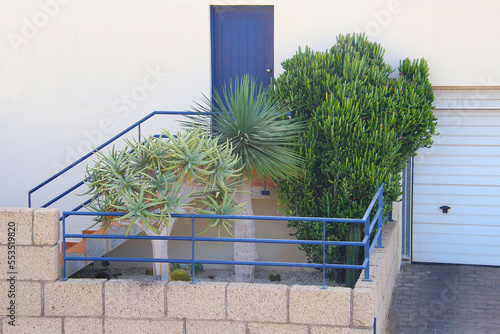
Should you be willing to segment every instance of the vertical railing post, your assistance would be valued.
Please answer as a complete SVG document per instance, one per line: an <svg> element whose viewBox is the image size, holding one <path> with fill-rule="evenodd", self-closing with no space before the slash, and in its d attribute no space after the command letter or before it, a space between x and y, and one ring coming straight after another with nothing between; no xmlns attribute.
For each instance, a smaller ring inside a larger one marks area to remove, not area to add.
<svg viewBox="0 0 500 334"><path fill-rule="evenodd" d="M322 243L323 249L323 287L322 285L321 289L326 289L326 266L325 268L326 262L326 247L325 243L326 239L326 223L327 222L323 221L323 245Z"/></svg>
<svg viewBox="0 0 500 334"><path fill-rule="evenodd" d="M138 141L140 144L141 140L141 124L138 124Z"/></svg>
<svg viewBox="0 0 500 334"><path fill-rule="evenodd" d="M63 213L62 220L62 245L63 253L62 251L63 260L62 276L63 275L62 281L66 281L67 280L66 273L66 240L65 242L66 237L65 224L65 219L66 217Z"/></svg>
<svg viewBox="0 0 500 334"><path fill-rule="evenodd" d="M192 255L191 268L192 274L191 272L192 279L191 284L195 284L196 283L195 278L195 262L194 264L195 258L195 243L194 239L195 233L195 225L194 221L195 219L196 218L192 217L192 234L191 238L192 248Z"/></svg>
<svg viewBox="0 0 500 334"><path fill-rule="evenodd" d="M364 249L365 253L366 267L364 268L365 272L365 277L362 279L365 281L370 281L369 271L369 267L370 247L370 215L367 216L364 223L365 227L365 242Z"/></svg>
<svg viewBox="0 0 500 334"><path fill-rule="evenodd" d="M383 219L383 211L382 211L378 218L378 223L377 221L378 228L380 231L379 236L377 242L377 246L375 247L382 248L383 248L382 242L382 238L383 224L384 226ZM384 184L381 185L382 190L379 195L378 202L378 206L379 210L383 210L384 205L383 192Z"/></svg>

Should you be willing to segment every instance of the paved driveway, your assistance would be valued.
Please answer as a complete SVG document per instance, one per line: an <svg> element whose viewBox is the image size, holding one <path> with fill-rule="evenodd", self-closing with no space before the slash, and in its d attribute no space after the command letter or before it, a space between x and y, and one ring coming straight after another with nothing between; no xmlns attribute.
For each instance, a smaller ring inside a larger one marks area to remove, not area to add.
<svg viewBox="0 0 500 334"><path fill-rule="evenodd" d="M426 264L403 265L397 279L397 286L394 293L389 318L389 325L386 334L427 333L439 334L446 333L491 334L500 334L500 267L460 265Z"/></svg>

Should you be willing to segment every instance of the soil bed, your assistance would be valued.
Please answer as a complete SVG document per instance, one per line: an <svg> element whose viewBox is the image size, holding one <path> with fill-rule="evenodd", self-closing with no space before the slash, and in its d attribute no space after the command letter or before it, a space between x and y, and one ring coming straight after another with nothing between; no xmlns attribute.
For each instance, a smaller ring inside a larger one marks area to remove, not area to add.
<svg viewBox="0 0 500 334"><path fill-rule="evenodd" d="M264 283L292 285L314 285L321 286L323 283L323 274L319 271L309 271L263 270L256 270L254 283ZM141 280L148 281L154 281L153 276L150 274L151 268L142 267L138 268L98 268L86 267L70 276L70 278L96 278L119 279ZM235 282L235 278L234 271L230 269L207 269L195 275L196 281L231 282ZM326 286L344 286L338 284L333 281L327 279ZM279 274L279 281L275 280L271 282L270 278L275 278L275 274Z"/></svg>

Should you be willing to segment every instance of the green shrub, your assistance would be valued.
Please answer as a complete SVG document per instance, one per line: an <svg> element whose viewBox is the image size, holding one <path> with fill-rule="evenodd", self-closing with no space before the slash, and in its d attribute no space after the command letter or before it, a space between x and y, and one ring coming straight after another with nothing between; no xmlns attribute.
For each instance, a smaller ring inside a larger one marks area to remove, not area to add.
<svg viewBox="0 0 500 334"><path fill-rule="evenodd" d="M379 44L368 41L364 35L342 35L337 38L337 43L327 52L313 52L307 47L282 63L284 71L274 82L272 94L276 96L289 107L295 117L307 119L307 130L300 135L298 150L305 161L304 178L286 181L280 185L279 197L282 208L288 215L349 218L361 218L380 184L385 181L385 217L390 212L393 201L397 200L400 194L400 172L404 167L408 158L414 155L419 148L431 146L437 120L432 113L433 92L428 77L428 67L425 60L413 61L407 59L399 63L399 78L391 78L392 68L383 61L384 51ZM365 232L352 230L348 237L349 225L343 224L327 224L327 239L334 241L345 240L360 241ZM298 239L322 240L322 223L300 222L290 222ZM346 247L328 247L326 263L346 263L347 253ZM311 262L321 263L323 254L321 246L302 245ZM358 263L363 252L357 246L354 252L349 251L349 263ZM338 277L339 272L329 272Z"/></svg>

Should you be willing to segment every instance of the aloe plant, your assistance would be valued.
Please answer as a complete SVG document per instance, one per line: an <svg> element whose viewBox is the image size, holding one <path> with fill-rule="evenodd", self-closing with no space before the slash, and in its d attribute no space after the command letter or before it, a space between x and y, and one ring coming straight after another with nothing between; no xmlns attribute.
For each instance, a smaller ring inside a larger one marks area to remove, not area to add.
<svg viewBox="0 0 500 334"><path fill-rule="evenodd" d="M91 194L91 201L87 206L89 210L104 212L126 212L122 217L98 216L96 221L106 229L114 222L127 226L127 235L134 224L138 224L147 235L169 236L176 221L171 214L191 212L209 214L237 214L243 207L234 201L235 192L239 182L237 178L241 173L237 166L239 159L232 154L233 149L231 144L205 134L200 130L179 133L175 136L166 130L160 138L150 137L141 142L127 140L124 150L111 149L107 155L96 151L97 159L94 166L88 167L85 182L89 188L85 194ZM153 258L168 258L168 240L152 240ZM153 273L156 279L170 280L169 263L155 263ZM211 219L208 228L216 228L220 236L221 228L230 231L231 221L223 219Z"/></svg>
<svg viewBox="0 0 500 334"><path fill-rule="evenodd" d="M234 81L230 81L228 86L224 86L221 93L214 89L213 100L205 96L201 103L197 103L193 110L194 114L188 122L182 122L186 127L202 129L214 134L219 142L230 142L233 153L241 158L235 166L242 169L241 184L233 199L244 206L242 215L252 215L251 195L252 169L254 169L258 177L262 180L269 178L277 183L285 179L289 179L300 175L302 159L291 146L297 145L297 136L303 129L303 123L296 119L292 119L287 116L289 110L275 98L269 97L262 85L258 85L255 80L246 75ZM234 260L239 261L255 261L257 257L256 247L254 243L234 243ZM235 224L235 238L255 238L255 226L253 220L238 220ZM254 278L254 266L239 265L235 267L236 280L240 282L252 282Z"/></svg>

